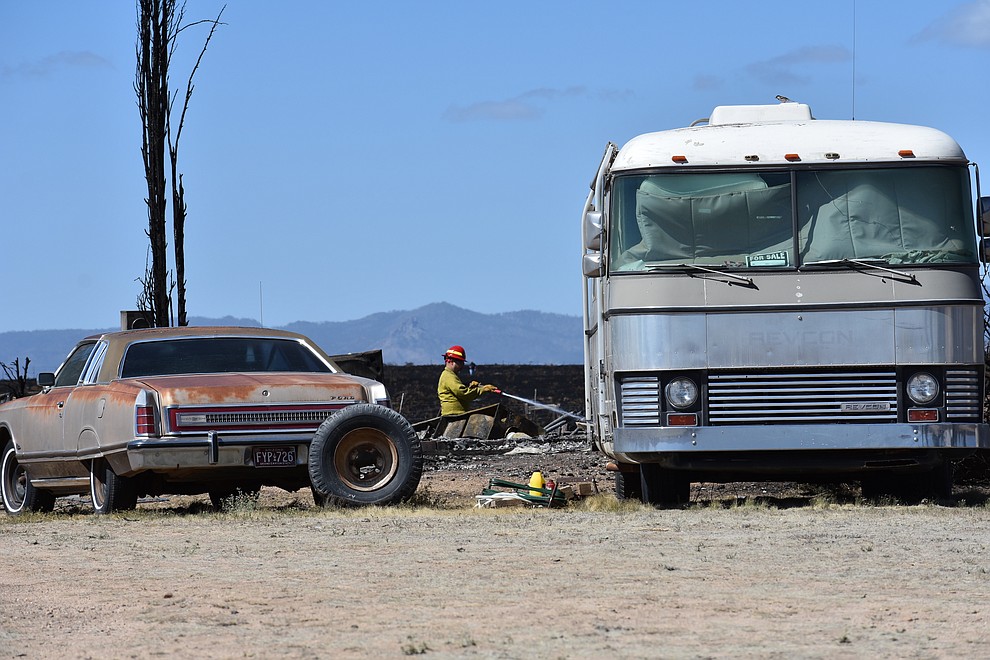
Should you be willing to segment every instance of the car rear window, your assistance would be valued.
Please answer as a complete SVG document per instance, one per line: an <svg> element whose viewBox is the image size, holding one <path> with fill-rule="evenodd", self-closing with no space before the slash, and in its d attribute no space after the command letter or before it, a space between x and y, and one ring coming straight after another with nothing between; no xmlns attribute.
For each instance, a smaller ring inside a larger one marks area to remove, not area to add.
<svg viewBox="0 0 990 660"><path fill-rule="evenodd" d="M333 371L306 345L293 340L250 337L214 338L189 338L139 342L129 346L125 353L121 370L121 377L130 377L164 375L241 372L329 372Z"/></svg>

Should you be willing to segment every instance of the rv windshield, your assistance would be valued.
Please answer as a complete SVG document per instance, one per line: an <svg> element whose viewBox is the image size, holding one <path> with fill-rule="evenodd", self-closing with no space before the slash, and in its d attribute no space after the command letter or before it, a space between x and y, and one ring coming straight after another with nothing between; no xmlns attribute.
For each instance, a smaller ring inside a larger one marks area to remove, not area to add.
<svg viewBox="0 0 990 660"><path fill-rule="evenodd" d="M745 269L762 268L781 269L845 259L880 259L891 264L943 262L975 263L976 253L967 168L957 167L904 167L880 169L781 171L734 173L659 173L616 177L612 192L612 221L610 225L610 271L641 271L682 264Z"/></svg>

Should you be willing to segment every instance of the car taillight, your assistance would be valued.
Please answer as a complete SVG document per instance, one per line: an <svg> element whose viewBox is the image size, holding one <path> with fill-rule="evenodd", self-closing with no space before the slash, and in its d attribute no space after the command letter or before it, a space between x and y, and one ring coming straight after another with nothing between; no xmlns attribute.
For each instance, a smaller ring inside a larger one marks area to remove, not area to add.
<svg viewBox="0 0 990 660"><path fill-rule="evenodd" d="M136 435L152 436L157 435L157 431L155 421L154 407L139 405L135 407L135 431Z"/></svg>

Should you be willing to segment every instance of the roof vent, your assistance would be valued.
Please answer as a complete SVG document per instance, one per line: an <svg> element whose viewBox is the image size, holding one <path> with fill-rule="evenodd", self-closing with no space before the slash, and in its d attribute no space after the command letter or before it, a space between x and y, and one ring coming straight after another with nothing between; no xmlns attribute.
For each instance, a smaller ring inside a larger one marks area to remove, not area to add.
<svg viewBox="0 0 990 660"><path fill-rule="evenodd" d="M772 105L755 105L721 106L716 107L711 114L708 125L744 124L783 121L805 121L814 119L809 105L800 103L781 103Z"/></svg>

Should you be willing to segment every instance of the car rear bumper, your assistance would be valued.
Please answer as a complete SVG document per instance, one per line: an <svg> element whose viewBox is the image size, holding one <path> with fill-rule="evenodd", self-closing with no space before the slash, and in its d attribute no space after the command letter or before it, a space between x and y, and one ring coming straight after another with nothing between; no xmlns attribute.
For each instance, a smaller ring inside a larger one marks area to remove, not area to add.
<svg viewBox="0 0 990 660"><path fill-rule="evenodd" d="M295 450L295 465L283 466L287 468L306 466L308 462L308 449L312 436L308 434L295 434L274 438L270 436L260 437L226 437L211 433L205 437L187 437L136 439L127 444L126 452L131 472L150 470L158 472L181 471L193 468L256 468L253 451L257 448L291 448Z"/></svg>

